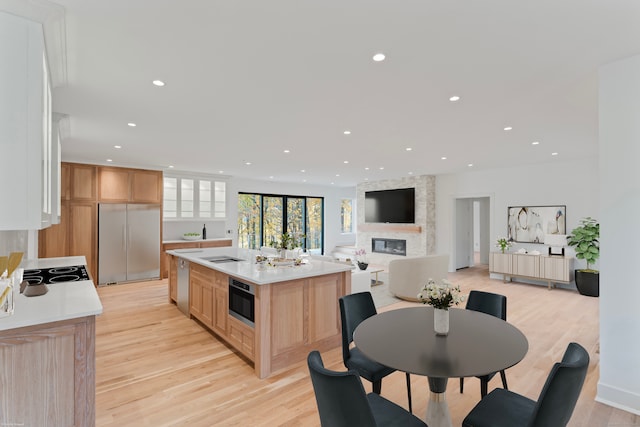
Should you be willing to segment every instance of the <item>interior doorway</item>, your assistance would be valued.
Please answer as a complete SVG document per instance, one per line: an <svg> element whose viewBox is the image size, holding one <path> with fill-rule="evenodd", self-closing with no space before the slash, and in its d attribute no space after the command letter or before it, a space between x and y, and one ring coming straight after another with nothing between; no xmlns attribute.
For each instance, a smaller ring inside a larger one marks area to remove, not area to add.
<svg viewBox="0 0 640 427"><path fill-rule="evenodd" d="M489 239L490 231L490 197L475 197L473 198L457 198L455 203L456 207L455 212L455 245L454 249L455 257L455 269L469 268L478 265L488 265L489 261L490 243Z"/></svg>

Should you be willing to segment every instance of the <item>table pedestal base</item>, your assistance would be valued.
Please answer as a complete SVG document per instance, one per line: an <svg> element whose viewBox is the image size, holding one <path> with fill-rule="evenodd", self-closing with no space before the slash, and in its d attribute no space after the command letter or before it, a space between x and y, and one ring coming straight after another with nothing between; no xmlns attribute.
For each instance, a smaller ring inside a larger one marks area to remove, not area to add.
<svg viewBox="0 0 640 427"><path fill-rule="evenodd" d="M430 396L427 408L426 417L426 423L431 427L452 427L452 423L448 406L446 399L446 394L447 378L428 378L430 391Z"/></svg>

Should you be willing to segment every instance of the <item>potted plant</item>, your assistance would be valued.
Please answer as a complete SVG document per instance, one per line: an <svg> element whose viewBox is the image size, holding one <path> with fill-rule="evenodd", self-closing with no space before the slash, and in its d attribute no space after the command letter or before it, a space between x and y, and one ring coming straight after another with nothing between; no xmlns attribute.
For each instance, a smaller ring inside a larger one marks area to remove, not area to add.
<svg viewBox="0 0 640 427"><path fill-rule="evenodd" d="M599 271L591 268L591 266L599 257L599 223L591 217L587 217L580 220L580 225L572 230L571 234L567 236L567 241L568 245L574 247L577 259L584 259L587 265L587 269L575 269L575 279L577 288L580 294L590 296L599 297Z"/></svg>
<svg viewBox="0 0 640 427"><path fill-rule="evenodd" d="M280 241L272 241L271 246L277 249L281 258L285 258L286 250L301 247L301 240L305 238L305 234L301 236L300 241L294 236L288 233L283 233L280 237Z"/></svg>

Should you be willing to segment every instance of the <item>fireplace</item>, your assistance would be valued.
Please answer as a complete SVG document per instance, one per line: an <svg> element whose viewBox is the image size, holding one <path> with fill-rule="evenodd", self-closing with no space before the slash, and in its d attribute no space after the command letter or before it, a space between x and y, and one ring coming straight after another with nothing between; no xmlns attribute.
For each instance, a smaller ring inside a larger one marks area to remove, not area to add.
<svg viewBox="0 0 640 427"><path fill-rule="evenodd" d="M406 240L396 239L372 238L372 252L385 254L406 256Z"/></svg>

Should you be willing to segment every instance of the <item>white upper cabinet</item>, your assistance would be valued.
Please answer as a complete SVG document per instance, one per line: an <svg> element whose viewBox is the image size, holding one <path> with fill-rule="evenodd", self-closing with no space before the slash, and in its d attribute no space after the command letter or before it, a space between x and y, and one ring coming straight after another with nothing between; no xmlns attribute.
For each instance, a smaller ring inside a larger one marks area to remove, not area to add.
<svg viewBox="0 0 640 427"><path fill-rule="evenodd" d="M55 209L59 167L54 162L59 162L58 146L52 147L52 122L51 91L42 24L0 11L0 151L0 160L0 205L0 230L29 230L45 228L56 221Z"/></svg>

